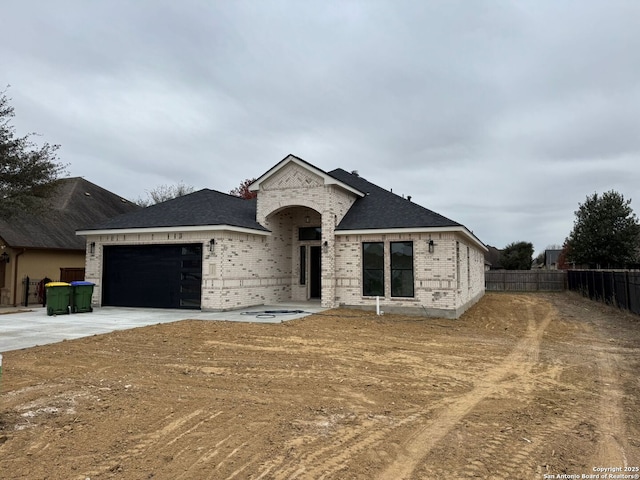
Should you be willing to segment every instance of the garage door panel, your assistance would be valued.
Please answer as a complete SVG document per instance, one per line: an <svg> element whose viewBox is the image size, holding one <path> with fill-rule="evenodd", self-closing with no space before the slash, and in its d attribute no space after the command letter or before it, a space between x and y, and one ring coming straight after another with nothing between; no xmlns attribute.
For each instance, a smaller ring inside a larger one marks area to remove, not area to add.
<svg viewBox="0 0 640 480"><path fill-rule="evenodd" d="M200 244L192 245L110 246L104 248L103 305L166 308L200 308L202 268L202 248Z"/></svg>

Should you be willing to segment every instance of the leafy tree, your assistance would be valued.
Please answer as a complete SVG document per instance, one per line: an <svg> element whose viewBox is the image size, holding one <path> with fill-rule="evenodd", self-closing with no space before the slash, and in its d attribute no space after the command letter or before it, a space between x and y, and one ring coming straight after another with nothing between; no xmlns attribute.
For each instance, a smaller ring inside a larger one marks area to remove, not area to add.
<svg viewBox="0 0 640 480"><path fill-rule="evenodd" d="M139 198L135 202L139 205L145 207L189 194L194 192L194 187L185 185L182 181L180 183L173 185L160 185L153 189L147 192L147 198Z"/></svg>
<svg viewBox="0 0 640 480"><path fill-rule="evenodd" d="M252 199L257 197L257 192L249 190L249 186L257 179L254 178L252 179L246 179L237 187L230 191L230 194L244 199Z"/></svg>
<svg viewBox="0 0 640 480"><path fill-rule="evenodd" d="M534 260L534 263L537 265L544 265L545 263L545 252L544 251L540 253L539 253Z"/></svg>
<svg viewBox="0 0 640 480"><path fill-rule="evenodd" d="M534 251L533 243L521 241L519 242L514 242L506 246L503 250L501 256L501 263L504 268L508 270L531 270L532 258Z"/></svg>
<svg viewBox="0 0 640 480"><path fill-rule="evenodd" d="M23 137L16 137L15 128L11 124L11 119L15 116L14 109L9 103L5 90L0 93L0 215L7 218L22 211L33 211L41 208L45 205L44 200L52 194L55 188L55 182L61 174L65 172L65 166L59 163L56 154L59 146L46 143L39 147L30 139L36 134L31 133Z"/></svg>
<svg viewBox="0 0 640 480"><path fill-rule="evenodd" d="M595 193L587 198L583 204L579 204L573 229L566 241L567 251L567 261L582 265L586 264L606 268L621 267L636 261L638 254L637 250L640 237L640 226L637 218L630 205L631 200L625 200L622 194L612 190L601 195Z"/></svg>

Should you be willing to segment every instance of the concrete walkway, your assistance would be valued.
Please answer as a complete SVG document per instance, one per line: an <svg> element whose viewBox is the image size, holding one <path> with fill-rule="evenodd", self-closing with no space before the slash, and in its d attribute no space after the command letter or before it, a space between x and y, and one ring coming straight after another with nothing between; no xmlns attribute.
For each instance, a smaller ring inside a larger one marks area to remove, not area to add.
<svg viewBox="0 0 640 480"><path fill-rule="evenodd" d="M107 307L96 307L93 312L64 315L47 316L45 307L0 308L0 353L13 350L48 344L99 334L162 323L167 323L187 319L269 323L277 323L302 317L326 310L315 302L281 304L273 306L260 306L225 312L204 312L197 310L185 310Z"/></svg>

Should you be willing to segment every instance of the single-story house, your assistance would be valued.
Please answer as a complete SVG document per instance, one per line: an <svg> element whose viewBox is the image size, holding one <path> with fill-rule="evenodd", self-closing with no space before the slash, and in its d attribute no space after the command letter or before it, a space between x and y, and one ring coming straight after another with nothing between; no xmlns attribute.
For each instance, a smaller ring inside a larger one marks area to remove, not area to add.
<svg viewBox="0 0 640 480"><path fill-rule="evenodd" d="M93 302L97 305L174 308L193 308L219 311L280 303L319 300L324 307L342 306L371 309L379 302L380 310L456 318L484 295L484 263L485 245L466 227L342 169L326 172L293 155L289 155L253 182L249 189L257 193L257 198L249 200L205 189L108 220L98 226L78 231L87 241L86 279L95 283Z"/></svg>
<svg viewBox="0 0 640 480"><path fill-rule="evenodd" d="M0 306L15 306L41 303L43 299L43 280L64 281L83 280L86 260L86 241L76 235L76 230L124 213L140 210L139 206L80 177L70 177L57 180L55 189L44 210L30 213L16 213L8 218L0 218Z"/></svg>

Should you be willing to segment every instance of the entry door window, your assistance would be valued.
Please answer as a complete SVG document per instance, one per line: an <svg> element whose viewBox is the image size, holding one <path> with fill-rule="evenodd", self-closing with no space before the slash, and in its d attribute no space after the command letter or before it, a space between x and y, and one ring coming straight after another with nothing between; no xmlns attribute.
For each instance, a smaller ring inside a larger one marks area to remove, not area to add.
<svg viewBox="0 0 640 480"><path fill-rule="evenodd" d="M309 288L309 296L314 299L321 298L321 246L310 246L310 257L309 280L310 283Z"/></svg>
<svg viewBox="0 0 640 480"><path fill-rule="evenodd" d="M302 285L306 285L306 280L307 270L306 263L307 265L306 258L306 246L302 245L304 246L300 246L300 273L299 284Z"/></svg>

